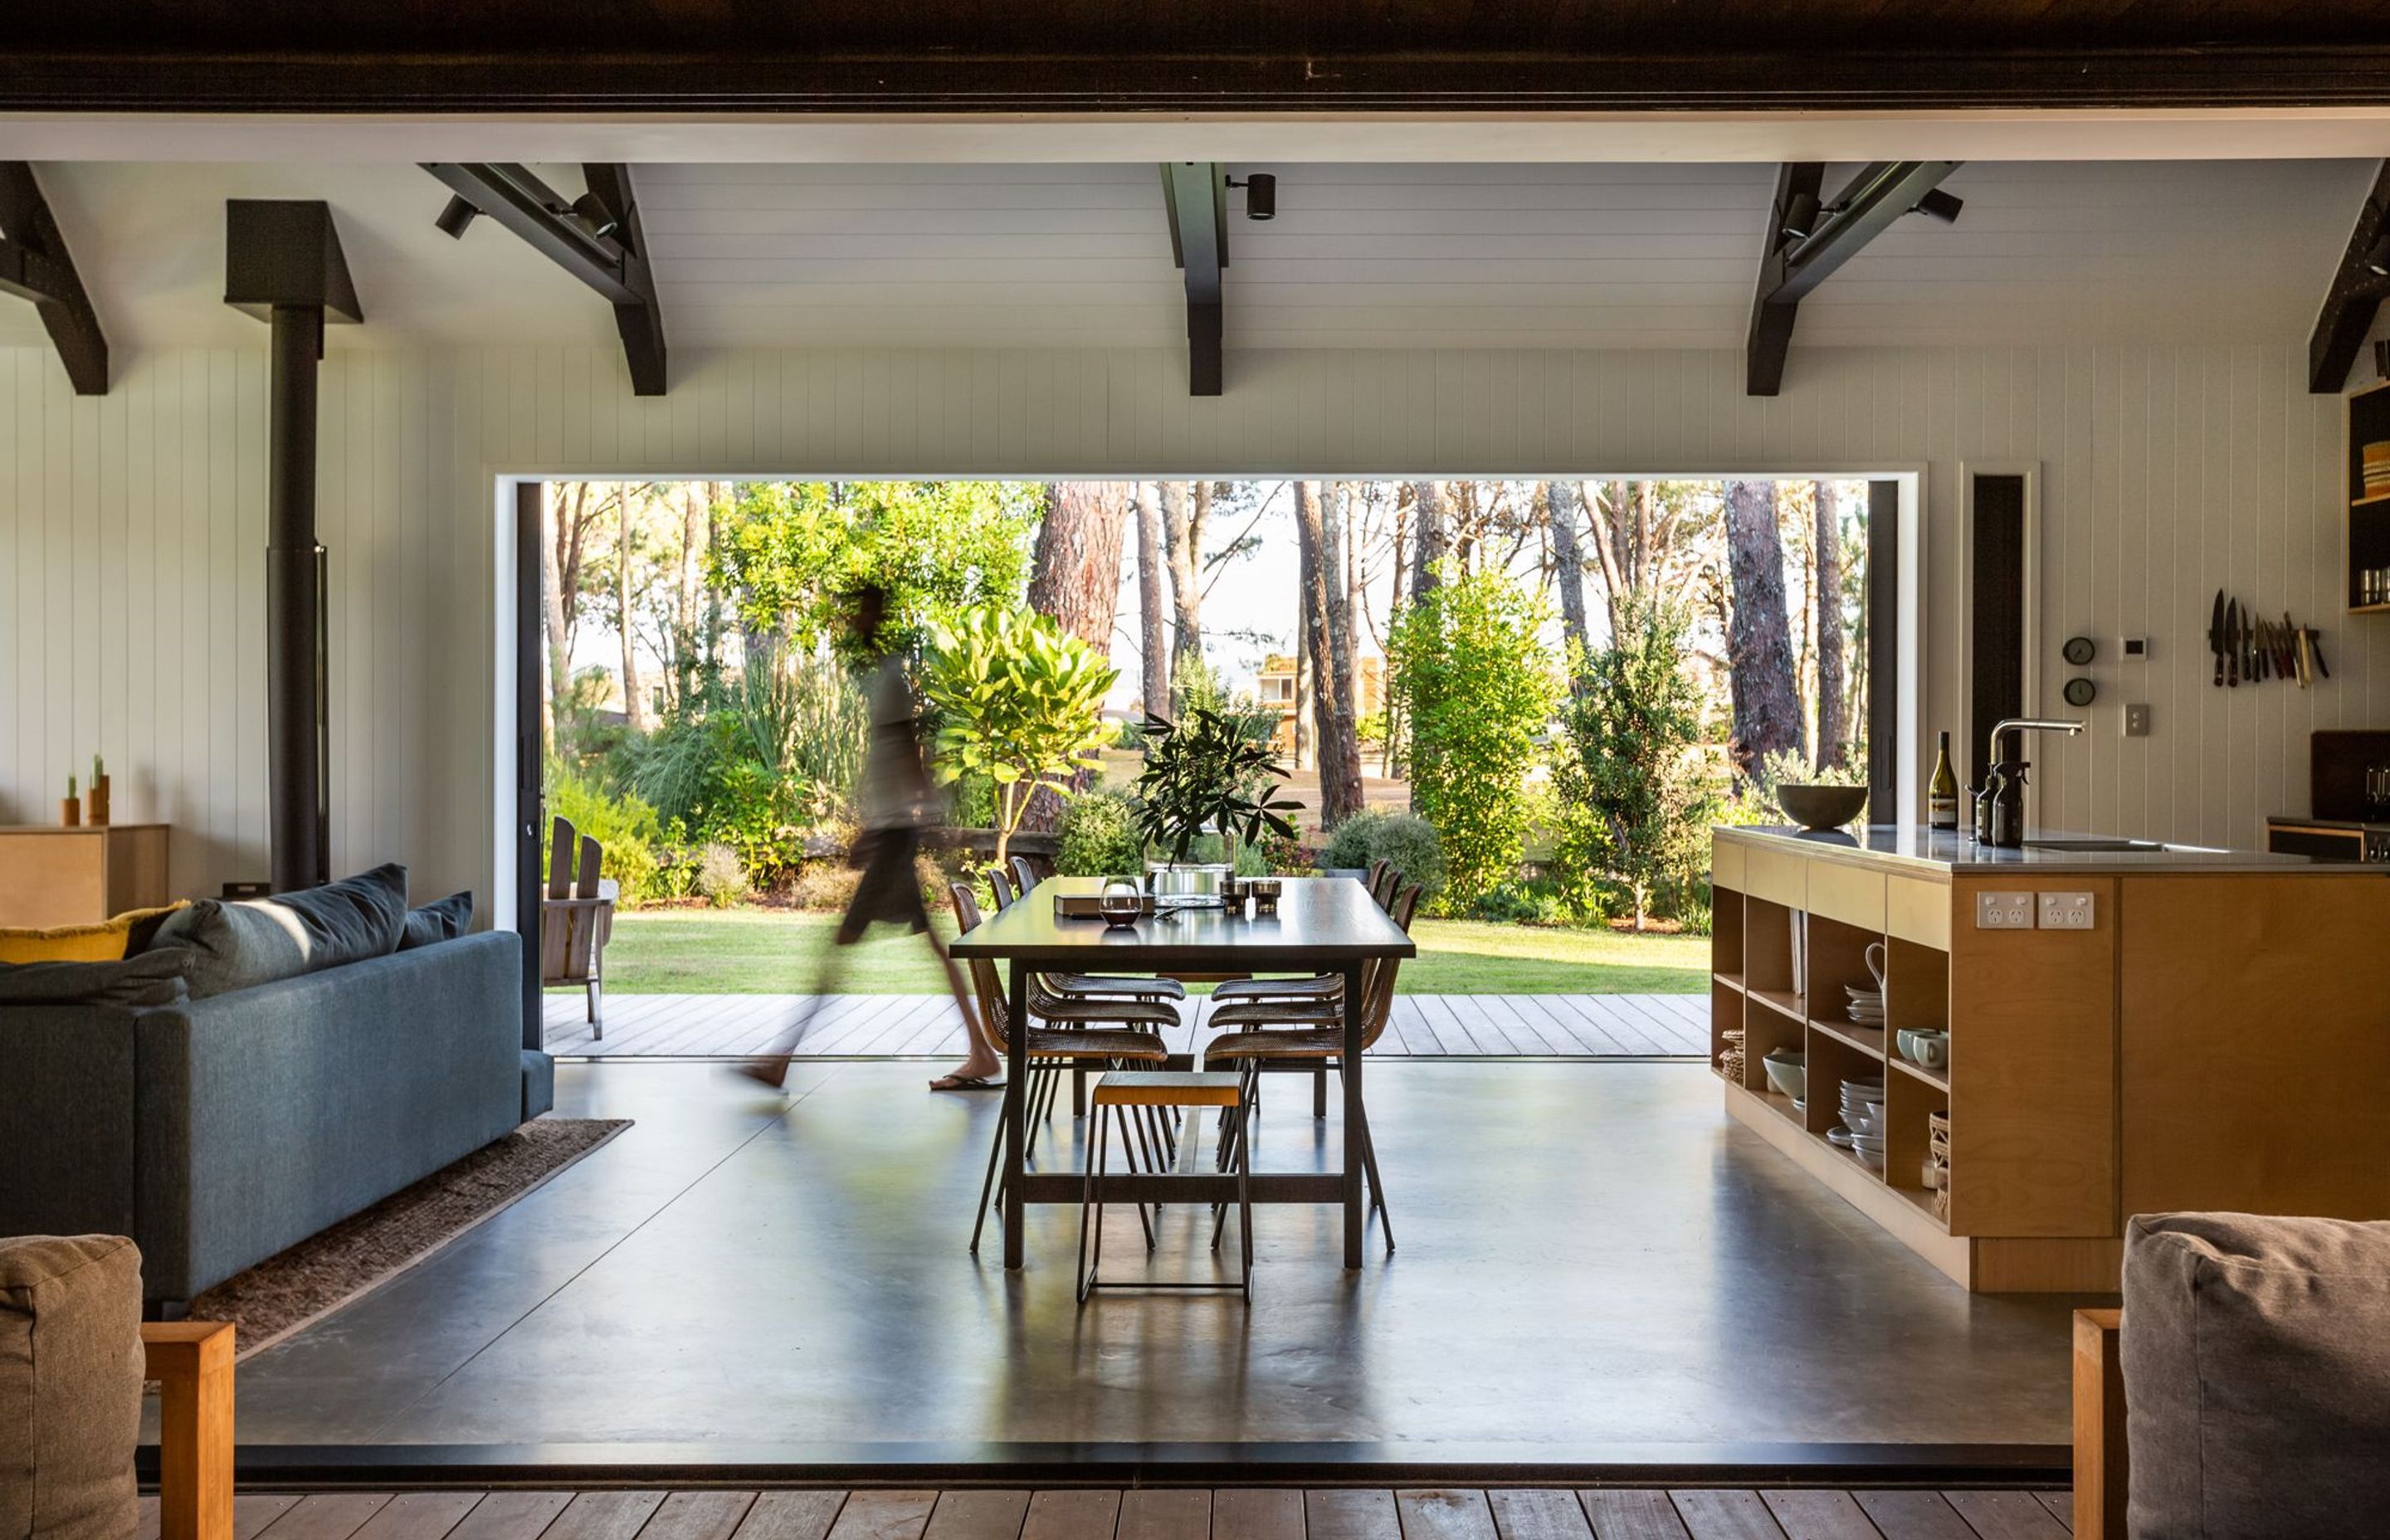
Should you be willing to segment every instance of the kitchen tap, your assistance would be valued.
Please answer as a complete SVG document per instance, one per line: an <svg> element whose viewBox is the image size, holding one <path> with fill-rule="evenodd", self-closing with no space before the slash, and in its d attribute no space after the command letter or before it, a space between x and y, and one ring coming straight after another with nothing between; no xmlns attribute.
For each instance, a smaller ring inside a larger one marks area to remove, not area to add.
<svg viewBox="0 0 2390 1540"><path fill-rule="evenodd" d="M2082 734L2085 725L2080 720L2018 718L1998 721L1989 735L1985 780L1977 804L1976 833L1978 842L1998 848L2022 848L2024 827L2024 763L2011 764L2001 757L2001 740L2006 734L2046 730L2072 736Z"/></svg>

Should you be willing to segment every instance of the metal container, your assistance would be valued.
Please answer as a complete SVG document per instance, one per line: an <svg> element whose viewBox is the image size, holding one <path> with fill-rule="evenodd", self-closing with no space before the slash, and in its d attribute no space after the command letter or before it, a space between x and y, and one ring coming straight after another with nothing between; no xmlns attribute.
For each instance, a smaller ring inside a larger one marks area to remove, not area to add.
<svg viewBox="0 0 2390 1540"><path fill-rule="evenodd" d="M1223 902L1223 889L1235 869L1227 863L1189 863L1149 862L1147 867L1148 887L1160 905L1184 907L1219 906Z"/></svg>

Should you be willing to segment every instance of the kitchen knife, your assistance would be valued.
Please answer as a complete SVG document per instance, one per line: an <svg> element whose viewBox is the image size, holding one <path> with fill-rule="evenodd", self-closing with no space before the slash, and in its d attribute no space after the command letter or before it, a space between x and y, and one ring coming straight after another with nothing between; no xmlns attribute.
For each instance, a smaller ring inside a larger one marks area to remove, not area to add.
<svg viewBox="0 0 2390 1540"><path fill-rule="evenodd" d="M2259 681L2270 679L2275 672L2272 638L2268 622L2262 618L2256 622L2255 652L2255 678Z"/></svg>
<svg viewBox="0 0 2390 1540"><path fill-rule="evenodd" d="M2317 673L2323 679L2329 680L2332 676L2320 645L2319 632L2310 629L2303 633L2307 640L2310 654L2314 661Z"/></svg>
<svg viewBox="0 0 2390 1540"><path fill-rule="evenodd" d="M2286 611L2282 620L2281 633L2288 672L2294 676L2302 688L2306 687L2309 681L2311 671L2304 653L2304 635L2302 631L2293 623L2290 614Z"/></svg>
<svg viewBox="0 0 2390 1540"><path fill-rule="evenodd" d="M2225 597L2220 587L2215 596L2208 632L2208 639L2214 661L2214 675L2211 687L2221 687L2225 682L2225 644L2224 632Z"/></svg>
<svg viewBox="0 0 2390 1540"><path fill-rule="evenodd" d="M2236 688L2240 681L2240 637L2241 619L2237 599L2228 600L2224 620L2226 685Z"/></svg>

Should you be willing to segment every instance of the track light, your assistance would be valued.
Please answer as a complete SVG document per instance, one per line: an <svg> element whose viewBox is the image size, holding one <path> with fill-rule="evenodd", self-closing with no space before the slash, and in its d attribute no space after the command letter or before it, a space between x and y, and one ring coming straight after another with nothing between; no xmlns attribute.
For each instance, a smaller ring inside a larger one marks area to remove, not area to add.
<svg viewBox="0 0 2390 1540"><path fill-rule="evenodd" d="M594 236L603 237L612 235L618 227L618 223L602 200L594 192L585 192L571 205L570 212L580 219Z"/></svg>
<svg viewBox="0 0 2390 1540"><path fill-rule="evenodd" d="M2363 266L2370 272L2378 276L2390 277L2390 234L2385 234L2372 245L2360 260Z"/></svg>
<svg viewBox="0 0 2390 1540"><path fill-rule="evenodd" d="M1245 213L1248 220L1267 221L1274 219L1276 212L1275 189L1276 180L1274 173L1257 173L1243 181L1231 178L1224 179L1227 187L1241 187L1246 190Z"/></svg>
<svg viewBox="0 0 2390 1540"><path fill-rule="evenodd" d="M1788 203L1780 234L1784 239L1803 239L1813 234L1817 226L1820 211L1819 200L1813 195L1802 191L1792 195Z"/></svg>
<svg viewBox="0 0 2390 1540"><path fill-rule="evenodd" d="M453 238L460 239L481 212L476 207L460 196L452 196L435 221L435 225L440 231Z"/></svg>
<svg viewBox="0 0 2390 1540"><path fill-rule="evenodd" d="M1921 213L1945 224L1954 224L1963 207L1963 199L1938 188L1929 190L1922 195L1911 212Z"/></svg>

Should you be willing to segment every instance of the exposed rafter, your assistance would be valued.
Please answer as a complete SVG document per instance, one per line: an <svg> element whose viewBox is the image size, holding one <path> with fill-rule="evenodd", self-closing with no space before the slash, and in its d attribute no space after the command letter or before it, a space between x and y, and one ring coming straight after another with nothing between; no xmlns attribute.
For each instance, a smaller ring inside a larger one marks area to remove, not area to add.
<svg viewBox="0 0 2390 1540"><path fill-rule="evenodd" d="M1789 163L1780 169L1754 298L1746 346L1746 391L1752 395L1775 396L1780 387L1799 302L1895 221L1915 210L1960 163L1956 161L1875 162L1862 169L1830 203L1818 207L1822 167L1815 162Z"/></svg>
<svg viewBox="0 0 2390 1540"><path fill-rule="evenodd" d="M612 303L636 395L663 396L668 374L664 327L628 165L585 164L589 197L578 204L565 198L519 163L426 163L423 167L475 210L508 230Z"/></svg>
<svg viewBox="0 0 2390 1540"><path fill-rule="evenodd" d="M2339 393L2373 323L2380 303L2390 291L2390 160L2384 160L2356 222L2346 249L2320 309L2309 343L2309 387L2311 393Z"/></svg>
<svg viewBox="0 0 2390 1540"><path fill-rule="evenodd" d="M109 391L109 344L67 247L28 161L0 161L0 291L32 301L55 345L76 393L103 396Z"/></svg>
<svg viewBox="0 0 2390 1540"><path fill-rule="evenodd" d="M1217 162L1163 162L1161 171L1175 260L1185 275L1190 395L1215 396L1222 394L1224 373L1224 272L1229 262L1226 231L1226 168Z"/></svg>

